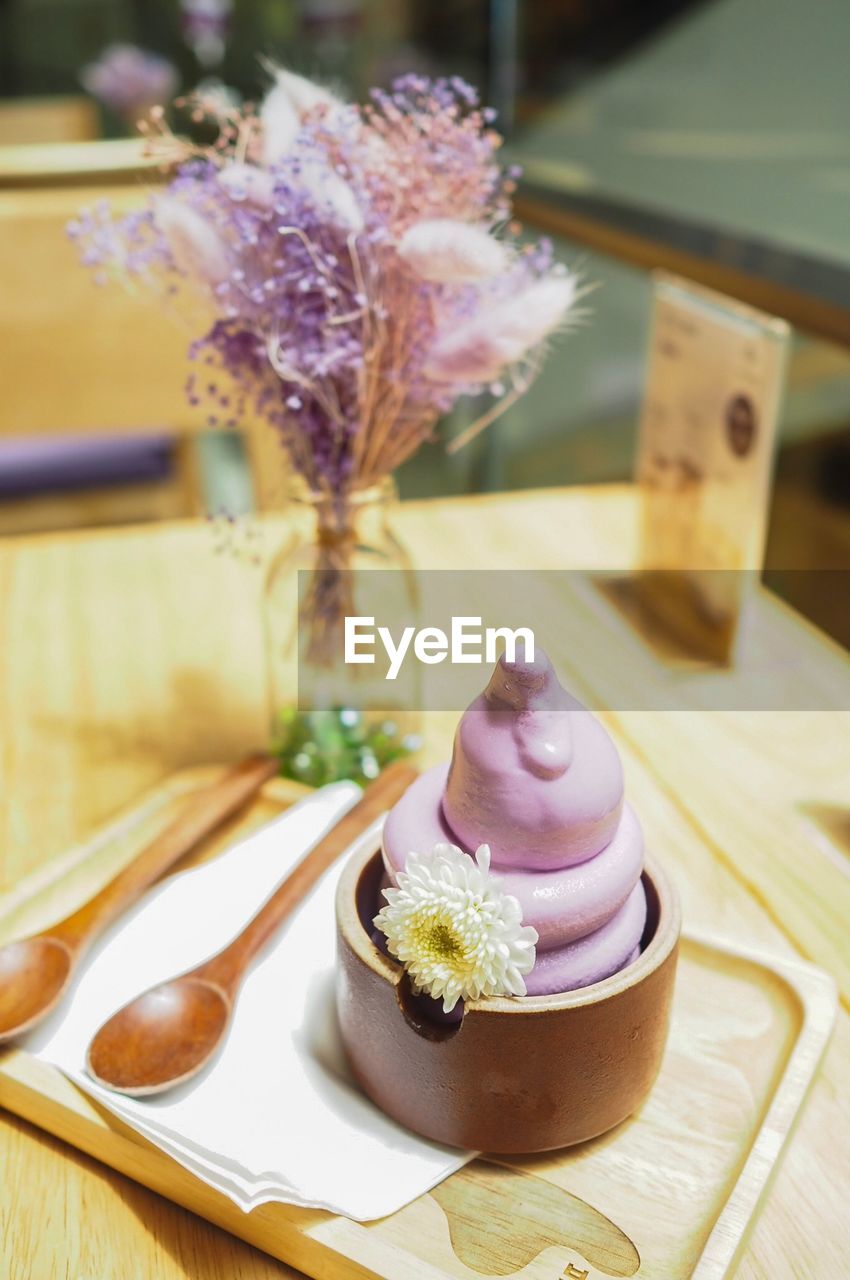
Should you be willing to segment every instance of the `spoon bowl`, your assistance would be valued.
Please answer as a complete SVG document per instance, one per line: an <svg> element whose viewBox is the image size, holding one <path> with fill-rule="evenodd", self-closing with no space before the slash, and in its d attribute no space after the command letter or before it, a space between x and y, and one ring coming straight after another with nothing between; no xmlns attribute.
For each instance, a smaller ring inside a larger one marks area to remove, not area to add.
<svg viewBox="0 0 850 1280"><path fill-rule="evenodd" d="M109 1019L94 1036L87 1053L87 1069L93 1079L116 1091L133 1096L141 1096L157 1092L166 1084L173 1085L196 1074L215 1051L226 1030L231 1015L231 1002L220 986L201 978L185 975L153 988L131 1001Z"/></svg>
<svg viewBox="0 0 850 1280"><path fill-rule="evenodd" d="M270 756L251 756L193 795L170 824L104 887L66 919L39 934L0 947L0 1044L30 1030L53 1009L69 986L74 969L92 942L127 904L135 900L156 879L246 803L278 772L278 762Z"/></svg>
<svg viewBox="0 0 850 1280"><path fill-rule="evenodd" d="M68 984L74 965L73 953L60 939L46 936L36 936L10 943L0 948L0 1043L26 1031L49 1012L58 1002Z"/></svg>

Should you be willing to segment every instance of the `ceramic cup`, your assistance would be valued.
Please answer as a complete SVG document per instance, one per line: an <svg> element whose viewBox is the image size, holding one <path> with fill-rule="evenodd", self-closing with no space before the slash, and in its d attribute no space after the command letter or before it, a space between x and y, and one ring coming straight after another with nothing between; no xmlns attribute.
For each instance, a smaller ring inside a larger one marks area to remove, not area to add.
<svg viewBox="0 0 850 1280"><path fill-rule="evenodd" d="M400 966L373 943L371 921L379 908L378 891L383 870L380 851L368 848L353 855L344 869L337 892L338 964L337 1002L342 1035L354 1074L367 1095L385 1112L410 1129L445 1144L498 1153L542 1151L575 1144L600 1135L629 1116L644 1100L658 1073L668 1031L680 931L680 906L672 884L656 861L647 857L643 877L649 909L640 957L620 973L584 989L556 995L468 1001L458 1021L436 1024L424 1012Z"/></svg>

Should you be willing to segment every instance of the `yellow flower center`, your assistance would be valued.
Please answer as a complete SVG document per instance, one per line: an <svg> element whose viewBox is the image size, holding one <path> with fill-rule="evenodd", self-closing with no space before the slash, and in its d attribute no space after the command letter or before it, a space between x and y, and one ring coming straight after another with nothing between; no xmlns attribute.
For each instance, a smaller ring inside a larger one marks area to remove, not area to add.
<svg viewBox="0 0 850 1280"><path fill-rule="evenodd" d="M456 961L462 958L464 950L462 943L445 920L436 920L431 922L420 931L421 946L431 960L439 960L445 962Z"/></svg>
<svg viewBox="0 0 850 1280"><path fill-rule="evenodd" d="M457 922L450 911L436 910L431 906L411 922L410 941L421 965L447 964L457 971L468 968L470 963L469 940L457 926Z"/></svg>

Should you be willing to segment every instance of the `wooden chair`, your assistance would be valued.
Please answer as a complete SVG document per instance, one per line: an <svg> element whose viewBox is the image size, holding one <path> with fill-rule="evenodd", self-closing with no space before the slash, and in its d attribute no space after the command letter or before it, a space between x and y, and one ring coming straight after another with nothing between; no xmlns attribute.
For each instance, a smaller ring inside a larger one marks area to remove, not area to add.
<svg viewBox="0 0 850 1280"><path fill-rule="evenodd" d="M40 143L32 145L0 144L0 189L30 189L34 187L128 185L139 181L156 182L158 177L156 161L144 154L144 139L136 137L110 140Z"/></svg>
<svg viewBox="0 0 850 1280"><path fill-rule="evenodd" d="M174 472L169 484L133 486L2 502L0 506L0 532L23 532L29 529L194 514L202 508L191 437L205 425L201 413L188 407L184 390L188 369L186 350L190 335L166 316L160 301L141 288L133 294L118 286L98 287L78 261L78 250L65 233L67 222L83 206L106 196L118 211L139 206L147 198L143 187L0 191L0 380L0 450L3 437L169 433L174 441Z"/></svg>
<svg viewBox="0 0 850 1280"><path fill-rule="evenodd" d="M91 99L83 95L17 98L6 99L0 102L0 146L49 143L80 142L97 138L100 132L100 120L97 107Z"/></svg>

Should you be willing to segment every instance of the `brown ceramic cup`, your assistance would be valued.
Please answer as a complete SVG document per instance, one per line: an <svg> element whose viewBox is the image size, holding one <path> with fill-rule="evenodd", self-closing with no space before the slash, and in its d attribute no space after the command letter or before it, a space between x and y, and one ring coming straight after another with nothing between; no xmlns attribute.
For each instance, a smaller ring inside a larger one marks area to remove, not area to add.
<svg viewBox="0 0 850 1280"><path fill-rule="evenodd" d="M337 1004L343 1039L354 1074L367 1095L390 1116L412 1130L440 1143L498 1153L543 1151L579 1143L603 1133L629 1116L643 1102L659 1071L668 1030L680 931L680 908L674 888L659 865L648 857L643 875L649 908L640 957L617 975L572 993L518 998L491 998L466 1003L461 1021L437 1024L424 1015L399 964L378 949L370 937L383 870L380 852L368 849L353 855L342 874L337 894L338 958Z"/></svg>

